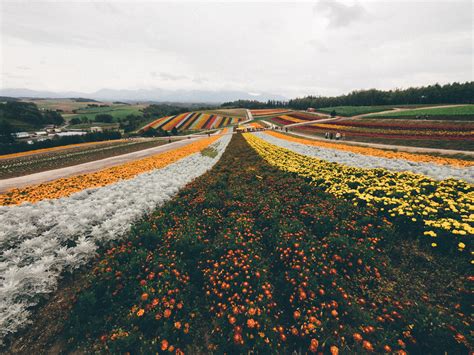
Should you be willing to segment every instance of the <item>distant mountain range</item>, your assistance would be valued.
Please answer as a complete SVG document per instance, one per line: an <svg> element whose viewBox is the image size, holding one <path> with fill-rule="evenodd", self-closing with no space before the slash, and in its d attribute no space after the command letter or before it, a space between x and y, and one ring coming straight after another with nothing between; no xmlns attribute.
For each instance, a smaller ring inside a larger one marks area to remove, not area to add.
<svg viewBox="0 0 474 355"><path fill-rule="evenodd" d="M260 101L275 100L287 100L284 96L264 92L256 94L243 91L231 90L214 91L206 90L181 90L151 89L126 90L102 89L92 93L76 92L61 92L41 91L19 88L8 88L6 89L0 89L0 96L14 97L19 98L75 98L79 97L105 101L143 101L166 102L188 102L211 103L219 103L241 99L246 100L256 100Z"/></svg>

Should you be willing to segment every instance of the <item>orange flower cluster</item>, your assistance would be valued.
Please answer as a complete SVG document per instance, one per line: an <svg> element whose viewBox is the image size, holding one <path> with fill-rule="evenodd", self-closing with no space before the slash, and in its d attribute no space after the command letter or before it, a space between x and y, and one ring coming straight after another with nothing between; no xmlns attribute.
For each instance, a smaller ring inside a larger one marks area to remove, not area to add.
<svg viewBox="0 0 474 355"><path fill-rule="evenodd" d="M180 148L175 149L149 157L109 168L96 172L58 179L51 182L12 190L0 195L0 205L12 205L19 204L23 202L30 202L34 203L46 199L55 199L69 196L72 194L88 188L100 187L115 183L121 180L127 180L132 178L139 174L156 169L162 168L187 156L200 151L217 140L219 136L212 137L203 139Z"/></svg>
<svg viewBox="0 0 474 355"><path fill-rule="evenodd" d="M459 159L419 154L415 154L404 152L397 152L367 147L356 146L337 143L333 143L313 140L291 136L285 134L269 131L266 133L278 138L303 144L326 148L335 149L354 153L367 155L391 159L402 159L417 162L432 163L440 165L449 165L457 167L469 167L474 165L474 162Z"/></svg>
<svg viewBox="0 0 474 355"><path fill-rule="evenodd" d="M116 143L126 141L125 139L119 139L117 140L112 140L95 142L81 143L68 145L64 146L60 146L48 148L38 149L24 152L12 153L13 154L0 155L0 159L7 159L21 157L36 154L61 150L73 148L78 147L83 147L91 145L97 145L109 143Z"/></svg>

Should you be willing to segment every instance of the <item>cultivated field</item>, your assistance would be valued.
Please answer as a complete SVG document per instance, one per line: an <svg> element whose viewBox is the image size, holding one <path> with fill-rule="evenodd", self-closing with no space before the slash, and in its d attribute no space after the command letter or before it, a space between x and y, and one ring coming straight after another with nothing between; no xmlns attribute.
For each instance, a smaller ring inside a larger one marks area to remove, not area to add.
<svg viewBox="0 0 474 355"><path fill-rule="evenodd" d="M8 178L26 175L35 173L84 163L109 157L128 153L157 146L165 143L165 140L150 139L142 140L144 139L128 140L123 140L96 142L79 144L70 146L58 147L40 150L39 152L31 151L24 153L0 156L0 179Z"/></svg>
<svg viewBox="0 0 474 355"><path fill-rule="evenodd" d="M325 118L316 114L271 109L256 111L256 120L239 127L245 116L221 116L239 111L190 112L153 121L148 127L186 131L217 130L219 134L190 137L159 146L164 141L136 139L80 144L0 157L0 178L32 179L33 173L115 157L117 163L82 172L21 185L0 193L0 266L4 286L0 288L0 334L5 352L80 352L143 353L160 352L189 353L430 353L436 351L467 354L474 348L470 329L469 274L474 228L474 160L462 157L401 151L302 137L301 133L314 136L340 132L347 141L360 139L407 142L419 145L433 141L440 147L445 142L467 150L472 144L473 122L430 121L403 119L337 119L331 123L306 122ZM283 129L261 131L268 121L282 125L303 123L286 134ZM233 133L232 125L255 132ZM139 152L153 146L153 153L143 155Z"/></svg>

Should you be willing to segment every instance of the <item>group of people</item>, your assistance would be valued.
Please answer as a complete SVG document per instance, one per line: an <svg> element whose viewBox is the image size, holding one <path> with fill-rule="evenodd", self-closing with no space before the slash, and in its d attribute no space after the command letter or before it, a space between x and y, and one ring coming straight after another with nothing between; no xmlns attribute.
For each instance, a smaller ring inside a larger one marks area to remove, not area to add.
<svg viewBox="0 0 474 355"><path fill-rule="evenodd" d="M331 132L326 132L325 134L325 138L331 140L336 139L334 140L339 140L344 139L344 136L346 135L339 133L341 132L335 132L337 133Z"/></svg>

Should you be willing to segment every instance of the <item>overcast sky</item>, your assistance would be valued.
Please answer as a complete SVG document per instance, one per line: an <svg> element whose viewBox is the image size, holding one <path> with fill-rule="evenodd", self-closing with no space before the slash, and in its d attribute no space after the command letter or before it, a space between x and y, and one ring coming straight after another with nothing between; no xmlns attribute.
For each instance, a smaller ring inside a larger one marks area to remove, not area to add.
<svg viewBox="0 0 474 355"><path fill-rule="evenodd" d="M91 92L103 88L123 89L156 88L174 89L239 90L255 93L265 91L291 97L308 94L331 95L366 88L390 88L473 80L473 10L471 1L344 1L324 0L309 2L273 3L233 2L114 2L14 2L1 0L1 59L0 88L26 88L38 90Z"/></svg>

